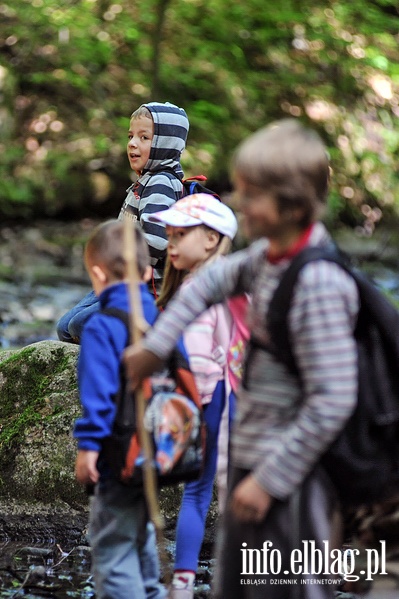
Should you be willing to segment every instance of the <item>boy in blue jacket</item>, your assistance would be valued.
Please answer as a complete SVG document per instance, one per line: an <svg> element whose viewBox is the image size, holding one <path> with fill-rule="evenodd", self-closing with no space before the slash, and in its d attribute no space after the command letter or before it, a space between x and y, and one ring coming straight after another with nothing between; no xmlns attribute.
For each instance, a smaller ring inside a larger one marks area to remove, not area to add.
<svg viewBox="0 0 399 599"><path fill-rule="evenodd" d="M112 474L101 452L103 439L111 434L117 408L113 400L120 386L120 364L122 353L128 342L128 330L119 318L98 312L92 315L86 324L81 339L81 349L78 362L78 382L83 414L75 423L74 435L78 442L78 451L75 469L77 480L84 485L95 485L95 493L90 506L89 534L92 551L92 568L97 599L164 599L166 591L159 581L159 569L154 528L148 521L145 499L142 491L122 484ZM123 221L112 220L104 223L95 229L88 241L85 250L85 264L101 309L112 307L128 311L129 307L126 279L126 266L123 254ZM146 283L152 274L147 244L141 232L133 223L128 223L136 237L138 268L142 280L140 291L144 318L151 326L157 315L157 310Z"/></svg>
<svg viewBox="0 0 399 599"><path fill-rule="evenodd" d="M131 115L128 134L127 153L130 166L137 176L137 181L127 189L127 194L118 217L120 219L127 217L138 223L143 232L149 249L152 271L148 283L150 291L155 295L160 291L165 266L167 241L164 223L150 222L149 217L155 212L167 209L182 197L183 188L182 179L184 175L180 162L181 154L185 148L189 127L188 117L185 110L170 103L151 102L142 105ZM89 316L100 308L95 294L91 291L60 319L56 325L58 337L61 341L79 343L83 326Z"/></svg>

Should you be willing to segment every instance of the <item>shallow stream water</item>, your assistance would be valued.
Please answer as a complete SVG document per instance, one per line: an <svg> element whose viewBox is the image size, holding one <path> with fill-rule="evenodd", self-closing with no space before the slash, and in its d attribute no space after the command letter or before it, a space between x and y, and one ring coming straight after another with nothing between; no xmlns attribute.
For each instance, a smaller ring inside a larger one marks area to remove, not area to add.
<svg viewBox="0 0 399 599"><path fill-rule="evenodd" d="M0 542L0 598L12 598L17 599L34 597L60 599L66 599L72 597L83 599L95 597L94 585L90 571L91 560L89 545L80 545L62 546L53 539L38 544L33 538L31 544L9 541ZM213 568L213 560L209 558L200 560L196 583L196 599L208 599L210 592L210 586ZM169 560L169 567L173 563L174 543L168 541L166 549Z"/></svg>
<svg viewBox="0 0 399 599"><path fill-rule="evenodd" d="M10 541L0 544L0 597L50 597L62 599L69 597L89 598L94 597L94 593L90 570L90 552L88 547L79 545L68 549L56 544L54 540L50 540L46 543L35 544L32 539L32 544L28 545Z"/></svg>
<svg viewBox="0 0 399 599"><path fill-rule="evenodd" d="M55 325L58 319L81 299L90 289L90 283L83 264L83 255L84 243L97 221L86 219L75 223L66 223L47 221L37 223L32 227L12 226L0 226L0 349L19 347L45 339L56 339ZM361 258L361 267L368 271L382 287L389 291L399 302L399 252L392 246L386 247L386 241L358 239L352 234L345 238L343 247Z"/></svg>

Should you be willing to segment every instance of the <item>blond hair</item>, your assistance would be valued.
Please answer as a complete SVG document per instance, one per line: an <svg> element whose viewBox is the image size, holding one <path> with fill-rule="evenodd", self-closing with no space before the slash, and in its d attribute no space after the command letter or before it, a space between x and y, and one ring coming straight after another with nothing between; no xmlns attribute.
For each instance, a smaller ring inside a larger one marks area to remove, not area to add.
<svg viewBox="0 0 399 599"><path fill-rule="evenodd" d="M167 256L164 276L160 293L157 299L156 304L160 309L164 309L189 273L189 271L176 269ZM231 240L227 237L219 233L219 241L214 250L202 264L208 264L220 256L228 254L231 250L232 244ZM203 224L197 225L207 230L215 231L216 230Z"/></svg>
<svg viewBox="0 0 399 599"><path fill-rule="evenodd" d="M261 129L249 137L237 149L232 160L233 178L235 173L249 184L268 192L275 197L280 212L289 211L300 207L302 215L299 225L306 227L319 216L320 210L326 202L329 182L329 161L325 146L316 132L305 127L296 119L285 119L271 124Z"/></svg>
<svg viewBox="0 0 399 599"><path fill-rule="evenodd" d="M111 219L97 226L90 235L85 247L85 263L98 264L104 266L112 277L116 280L122 280L126 278L127 274L127 267L124 255L124 227L127 226L136 238L137 260L137 266L140 277L143 277L146 269L150 264L150 257L148 247L144 237L140 229L131 221L125 224L122 220Z"/></svg>

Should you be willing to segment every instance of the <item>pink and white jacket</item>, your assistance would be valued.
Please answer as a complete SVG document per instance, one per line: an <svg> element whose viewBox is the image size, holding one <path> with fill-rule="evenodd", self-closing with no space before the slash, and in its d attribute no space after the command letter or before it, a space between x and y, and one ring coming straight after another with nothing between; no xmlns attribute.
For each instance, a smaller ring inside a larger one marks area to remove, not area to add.
<svg viewBox="0 0 399 599"><path fill-rule="evenodd" d="M245 321L247 307L249 303L248 296L242 295L228 300L228 302L212 306L194 321L184 332L184 343L190 358L190 363L203 404L211 402L213 392L218 382L224 379L226 388L226 398L228 398L232 390L236 392L241 376L242 366L245 344L249 337L249 331Z"/></svg>
<svg viewBox="0 0 399 599"><path fill-rule="evenodd" d="M219 427L217 473L219 511L223 511L227 495L227 476L228 464L230 397L231 391L236 392L241 378L245 346L249 336L249 330L246 324L246 314L249 303L249 295L243 295L228 299L228 302L213 305L188 326L184 333L184 343L189 356L190 366L195 378L198 389L204 405L210 402L217 383L223 379L225 383L225 406Z"/></svg>

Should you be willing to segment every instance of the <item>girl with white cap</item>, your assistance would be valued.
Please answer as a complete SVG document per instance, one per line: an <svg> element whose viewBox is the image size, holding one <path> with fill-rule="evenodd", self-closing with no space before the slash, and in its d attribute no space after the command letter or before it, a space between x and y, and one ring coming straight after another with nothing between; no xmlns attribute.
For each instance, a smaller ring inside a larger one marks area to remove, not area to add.
<svg viewBox="0 0 399 599"><path fill-rule="evenodd" d="M226 493L228 432L235 401L235 391L240 374L243 351L248 332L244 322L247 299L245 295L225 303L212 306L187 328L184 334L184 341L190 360L190 366L194 374L204 407L204 415L207 425L207 439L205 465L200 479L186 484L177 525L175 566L170 599L192 599L194 595L194 584L200 550L204 534L206 518L211 500L215 474L218 469L218 487L219 507L223 509ZM166 269L162 288L157 304L163 309L181 284L190 285L190 274L228 253L237 230L237 222L232 209L208 194L195 194L178 201L169 209L153 214L149 219L165 223L168 242Z"/></svg>

